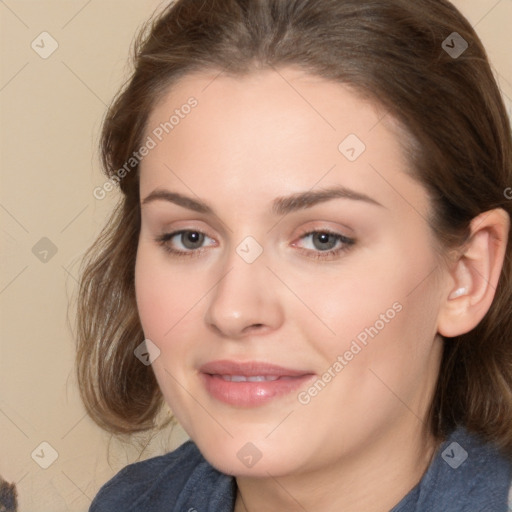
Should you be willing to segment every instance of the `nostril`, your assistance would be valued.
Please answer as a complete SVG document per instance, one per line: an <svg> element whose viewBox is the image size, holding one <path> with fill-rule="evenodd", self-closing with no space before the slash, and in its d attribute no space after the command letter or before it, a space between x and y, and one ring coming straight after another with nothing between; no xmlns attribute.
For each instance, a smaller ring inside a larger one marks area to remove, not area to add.
<svg viewBox="0 0 512 512"><path fill-rule="evenodd" d="M260 323L256 324L249 325L245 330L251 331L249 330L258 330L264 327L264 324Z"/></svg>

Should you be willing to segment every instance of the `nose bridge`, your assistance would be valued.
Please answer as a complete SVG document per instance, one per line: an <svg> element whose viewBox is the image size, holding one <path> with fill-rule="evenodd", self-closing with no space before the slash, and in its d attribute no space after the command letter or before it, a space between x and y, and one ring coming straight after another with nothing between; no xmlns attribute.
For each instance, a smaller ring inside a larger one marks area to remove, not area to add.
<svg viewBox="0 0 512 512"><path fill-rule="evenodd" d="M267 261L262 247L253 237L247 237L226 257L223 275L212 291L205 316L206 323L222 333L226 336L234 338L242 336L249 328L274 329L282 322L282 309L274 289L270 282L271 274L267 268Z"/></svg>

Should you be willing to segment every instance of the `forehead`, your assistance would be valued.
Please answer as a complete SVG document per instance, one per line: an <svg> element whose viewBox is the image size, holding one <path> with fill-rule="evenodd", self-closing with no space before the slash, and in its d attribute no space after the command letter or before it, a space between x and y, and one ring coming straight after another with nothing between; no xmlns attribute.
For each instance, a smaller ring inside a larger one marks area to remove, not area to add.
<svg viewBox="0 0 512 512"><path fill-rule="evenodd" d="M145 136L155 139L155 146L141 164L141 194L169 182L185 191L184 186L193 189L197 194L221 190L225 193L243 187L269 195L272 190L287 193L314 187L317 182L325 185L342 184L368 194L382 192L386 180L401 180L410 166L403 149L407 144L407 135L393 117L378 104L368 100L347 85L332 82L291 68L286 69L259 71L243 77L235 77L217 72L188 75L168 90L149 115Z"/></svg>
<svg viewBox="0 0 512 512"><path fill-rule="evenodd" d="M351 85L334 82L315 75L309 74L297 68L259 70L247 75L235 76L216 71L189 74L170 87L153 107L146 128L147 134L162 122L169 120L171 116L193 98L197 99L198 108L193 109L194 118L201 123L208 122L220 125L229 122L233 127L238 125L246 127L250 122L256 132L258 128L265 128L266 133L272 131L271 121L279 121L279 127L283 126L284 116L289 124L317 129L323 132L342 132L347 129L358 131L360 135L372 130L378 122L382 122L389 129L400 130L398 123L377 102L367 99Z"/></svg>

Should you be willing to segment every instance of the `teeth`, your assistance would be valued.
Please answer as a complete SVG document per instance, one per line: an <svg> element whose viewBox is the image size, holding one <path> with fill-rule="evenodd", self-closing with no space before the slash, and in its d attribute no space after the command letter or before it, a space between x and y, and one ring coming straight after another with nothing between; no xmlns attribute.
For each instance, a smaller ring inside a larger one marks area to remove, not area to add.
<svg viewBox="0 0 512 512"><path fill-rule="evenodd" d="M260 382L268 380L265 377L261 376L251 376L246 379L250 382Z"/></svg>
<svg viewBox="0 0 512 512"><path fill-rule="evenodd" d="M235 375L222 375L223 380L233 382L257 382L274 381L278 379L278 376L248 376L250 377Z"/></svg>

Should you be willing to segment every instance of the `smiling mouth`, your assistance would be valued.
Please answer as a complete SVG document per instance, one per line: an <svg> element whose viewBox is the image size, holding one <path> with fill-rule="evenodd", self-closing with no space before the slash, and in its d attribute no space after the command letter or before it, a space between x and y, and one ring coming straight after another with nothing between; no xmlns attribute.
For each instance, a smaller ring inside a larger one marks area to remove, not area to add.
<svg viewBox="0 0 512 512"><path fill-rule="evenodd" d="M277 398L286 396L304 384L315 375L311 372L286 368L266 363L252 362L215 361L204 365L200 369L200 376L206 390L211 397L226 404L237 407L255 407L263 405Z"/></svg>

